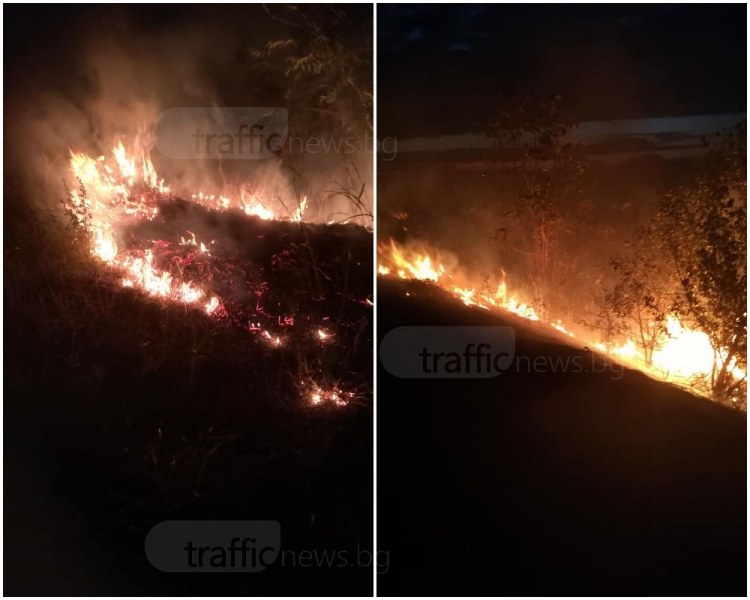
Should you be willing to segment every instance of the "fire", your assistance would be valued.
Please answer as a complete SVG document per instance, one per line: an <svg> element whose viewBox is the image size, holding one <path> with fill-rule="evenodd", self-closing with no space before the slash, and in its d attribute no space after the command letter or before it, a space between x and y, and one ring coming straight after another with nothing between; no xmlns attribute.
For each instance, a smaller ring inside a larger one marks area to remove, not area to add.
<svg viewBox="0 0 750 600"><path fill-rule="evenodd" d="M110 263L114 262L117 256L117 246L111 235L106 233L103 229L98 229L93 232L93 245L92 252L104 262Z"/></svg>
<svg viewBox="0 0 750 600"><path fill-rule="evenodd" d="M208 248L204 242L198 242L194 233L189 231L188 230L189 238L183 237L180 238L180 246L192 246L197 248L201 254L209 254ZM214 244L214 241L211 241L210 244Z"/></svg>
<svg viewBox="0 0 750 600"><path fill-rule="evenodd" d="M175 244L165 241L152 241L150 248L129 248L120 236L126 223L153 219L158 216L160 203L170 199L170 190L158 176L152 162L137 140L130 149L120 141L112 148L110 156L93 158L86 154L70 151L70 167L73 178L67 210L76 223L88 233L91 255L119 272L121 286L136 289L153 298L193 306L212 318L221 319L228 315L224 299L210 291L210 279L196 281L184 276L183 269L166 269L164 256L175 256L174 247L181 247L184 251L174 259L189 265L199 256L209 259L214 240L197 240L194 232L186 231ZM208 194L200 191L190 195L192 201L210 210L221 211L236 209L260 219L302 222L308 202L304 196L293 211L282 214L273 211L254 193L242 187L236 200L229 195ZM245 327L270 348L282 348L287 340L257 323L250 323ZM315 405L315 397L337 406L346 406L347 396L335 388L326 392L318 387L311 397L306 390L303 394ZM316 327L311 334L320 341L327 342L333 339L333 334ZM282 325L294 324L294 317L288 317Z"/></svg>
<svg viewBox="0 0 750 600"><path fill-rule="evenodd" d="M274 336L267 331L268 330L263 330L262 334L264 338L271 347L280 347L283 343L282 339L278 336Z"/></svg>
<svg viewBox="0 0 750 600"><path fill-rule="evenodd" d="M291 220L294 222L302 222L302 217L307 205L307 198L303 196L303 199L295 210L292 216Z"/></svg>
<svg viewBox="0 0 750 600"><path fill-rule="evenodd" d="M501 271L501 276L496 286L486 282L480 286L465 286L452 283L460 278L448 270L438 253L427 249L408 249L398 245L392 239L389 243L380 245L379 256L378 273L383 276L394 275L402 279L414 279L428 281L451 293L468 306L475 306L488 310L495 308L501 308L530 320L539 321L539 316L532 306L507 293L505 273Z"/></svg>
<svg viewBox="0 0 750 600"><path fill-rule="evenodd" d="M412 252L396 245L392 240L389 247L391 265L380 265L379 270L380 275L395 273L402 279L410 279L425 280L437 282L445 272L445 267L427 254L421 254L417 252ZM382 270L387 268L387 272Z"/></svg>
<svg viewBox="0 0 750 600"><path fill-rule="evenodd" d="M723 362L726 355L721 352L715 353L707 334L701 331L689 328L682 324L677 316L669 315L666 322L667 336L663 344L654 350L651 365L643 364L639 350L633 340L627 340L623 345L611 347L610 352L634 364L641 369L675 382L691 385L694 381L709 378L717 362ZM732 376L738 380L745 378L746 373L735 364L729 366Z"/></svg>
<svg viewBox="0 0 750 600"><path fill-rule="evenodd" d="M207 315L211 315L215 313L220 306L221 303L218 297L212 296L208 302L204 305L204 309Z"/></svg>
<svg viewBox="0 0 750 600"><path fill-rule="evenodd" d="M248 193L246 189L242 188L240 192L239 206L246 215L258 217L263 220L289 220L293 222L303 222L303 215L307 207L307 196L303 197L297 206L287 218L280 214L276 213L265 205L259 197L254 193ZM218 203L221 210L226 210L233 205L232 200L225 196L221 196ZM207 196L201 193L193 196L202 203L211 202L215 201L215 196Z"/></svg>
<svg viewBox="0 0 750 600"><path fill-rule="evenodd" d="M654 353L653 361L654 365L666 371L670 371L678 376L688 377L697 372L708 374L706 367L712 365L714 360L714 353L708 336L702 332L691 330L683 326L676 317L670 316L667 321L668 341Z"/></svg>
<svg viewBox="0 0 750 600"><path fill-rule="evenodd" d="M329 389L322 388L315 383L311 383L308 387L307 397L310 405L314 407L329 404L338 407L345 407L356 395L352 392L344 392L336 386ZM303 383L303 387L306 385Z"/></svg>
<svg viewBox="0 0 750 600"><path fill-rule="evenodd" d="M592 346L631 366L668 381L686 386L701 394L706 394L706 383L718 362L723 360L725 354L715 352L705 332L689 328L674 315L667 317L667 336L663 343L653 351L651 363L647 365L636 341L628 339L617 345L606 345L585 340L580 340L583 344ZM494 293L489 282L478 285L468 284L461 274L448 271L437 252L423 247L416 250L401 247L392 240L388 244L380 244L378 271L381 276L395 276L402 279L426 280L451 294L466 305L489 310L499 308L531 321L541 321L540 313L529 303L514 295L508 293L505 272L501 271ZM579 339L560 319L544 321L546 325L572 338ZM736 365L730 365L730 372L735 379L742 380L747 374Z"/></svg>
<svg viewBox="0 0 750 600"><path fill-rule="evenodd" d="M245 214L258 217L264 220L273 220L275 216L273 212L262 204L263 203L253 195L248 203L242 202L243 210Z"/></svg>

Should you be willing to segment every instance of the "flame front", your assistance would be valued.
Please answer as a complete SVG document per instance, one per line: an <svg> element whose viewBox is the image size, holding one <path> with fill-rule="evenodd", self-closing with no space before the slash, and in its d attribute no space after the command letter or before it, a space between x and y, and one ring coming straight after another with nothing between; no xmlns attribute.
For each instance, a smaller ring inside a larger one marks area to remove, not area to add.
<svg viewBox="0 0 750 600"><path fill-rule="evenodd" d="M381 265L379 272L384 275L392 272L402 279L407 279L428 280L433 282L437 282L445 272L445 267L427 254L421 254L417 252L412 252L398 246L395 242L391 241L389 245L389 266Z"/></svg>
<svg viewBox="0 0 750 600"><path fill-rule="evenodd" d="M88 233L91 255L120 272L120 282L123 287L137 289L152 297L193 306L216 319L226 315L223 299L210 291L210 286L206 283L185 278L182 272L176 273L159 268L155 253L169 244L162 241L153 241L153 248L125 248L118 240L123 224L138 221L151 221L159 215L160 203L170 199L170 190L159 177L150 159L137 140L130 151L120 142L113 147L110 157L93 158L85 154L71 151L70 166L74 181L67 208L74 221ZM225 195L207 194L201 191L190 195L193 202L213 211L241 210L245 214L267 220L302 222L308 199L304 196L289 214L278 214L269 209L257 195L241 187L238 199ZM197 240L194 232L186 231L177 245L197 255L210 257L213 240ZM258 323L248 323L246 331L257 334L267 347L274 349L284 348L285 338ZM346 405L345 394L336 388L332 391L317 390L314 394L336 406ZM311 324L313 337L321 341L330 341L332 334ZM294 317L288 317L281 326L294 325ZM302 393L310 399L310 393L306 386Z"/></svg>
<svg viewBox="0 0 750 600"><path fill-rule="evenodd" d="M547 325L568 336L597 349L628 365L665 380L685 386L700 394L707 394L707 383L716 367L726 355L723 351L715 352L708 336L704 332L687 327L674 315L669 315L666 322L667 334L663 343L653 352L651 364L646 363L636 341L632 339L625 339L622 343L608 346L577 337L561 320L543 321ZM438 252L424 247L414 249L402 247L392 240L379 246L378 261L378 273L383 276L394 276L399 278L427 281L448 292L468 306L475 306L486 310L502 309L530 321L542 321L540 314L531 304L508 292L505 274L502 270L496 283L486 281L479 285L467 285L466 278L447 269ZM730 365L730 372L735 379L743 380L747 374L736 365Z"/></svg>
<svg viewBox="0 0 750 600"><path fill-rule="evenodd" d="M129 252L118 248L115 231L119 222L126 217L150 220L158 215L157 196L169 193L169 189L157 176L151 160L143 153L138 160L130 156L121 142L112 149L114 166L103 157L94 159L83 153L71 153L71 169L79 187L71 192L71 212L81 226L86 228L90 234L92 254L109 265L123 271L122 286L127 287L136 287L152 296L202 306L208 315L214 313L220 304L220 299L207 293L193 282L176 280L171 274L154 266L153 251L148 249L143 252ZM191 234L193 243L196 237Z"/></svg>

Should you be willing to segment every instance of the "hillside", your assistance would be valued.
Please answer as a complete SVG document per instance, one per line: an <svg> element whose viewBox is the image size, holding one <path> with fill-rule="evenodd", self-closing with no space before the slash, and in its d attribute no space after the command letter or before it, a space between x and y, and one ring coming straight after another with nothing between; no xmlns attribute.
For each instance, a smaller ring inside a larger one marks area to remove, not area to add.
<svg viewBox="0 0 750 600"><path fill-rule="evenodd" d="M160 217L134 228L128 234L135 252L150 248L166 268L198 278L223 298L221 314L123 286L122 274L93 259L71 228L33 212L21 186L6 180L4 285L6 353L4 359L6 592L10 595L177 595L370 594L372 587L371 568L272 569L258 576L197 577L158 572L144 557L144 538L153 525L167 519L267 519L280 521L283 549L295 551L370 549L372 541L371 303L371 235L365 228L265 221L236 212L218 213L176 202L166 205ZM180 241L186 230L212 240L208 254ZM349 392L341 403L332 391L339 388Z"/></svg>
<svg viewBox="0 0 750 600"><path fill-rule="evenodd" d="M612 373L536 372L512 367L495 379L396 379L378 363L378 547L390 551L390 571L379 579L378 592L383 595L746 595L746 415L714 404L633 370ZM377 299L379 341L389 330L402 325L510 325L516 329L516 356L562 359L592 354L547 329L511 315L469 308L431 285L380 278Z"/></svg>

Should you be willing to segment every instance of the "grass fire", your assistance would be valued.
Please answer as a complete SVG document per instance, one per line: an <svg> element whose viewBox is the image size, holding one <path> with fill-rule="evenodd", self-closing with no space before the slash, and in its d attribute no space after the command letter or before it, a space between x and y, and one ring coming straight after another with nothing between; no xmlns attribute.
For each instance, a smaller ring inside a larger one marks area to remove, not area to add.
<svg viewBox="0 0 750 600"><path fill-rule="evenodd" d="M744 396L746 373L738 364L745 358L737 354L729 355L727 348L715 347L707 333L684 326L677 314L669 314L664 317L660 337L649 345L635 336L607 343L598 339L597 332L579 323L565 323L551 315L543 319L548 326L563 333L582 346L588 345L616 359L661 379L683 386L701 395L711 398L712 384L724 368L732 378L731 391L726 400L745 410ZM427 281L450 293L466 305L489 310L504 310L531 321L541 321L541 309L535 309L532 302L520 300L517 296L508 293L505 273L501 269L494 279L489 276L474 282L459 269L451 271L441 261L440 252L426 248L419 250L409 250L391 241L379 245L378 273L382 276L395 276L399 278ZM643 324L648 329L657 329L661 326L653 320Z"/></svg>
<svg viewBox="0 0 750 600"><path fill-rule="evenodd" d="M373 324L372 99L372 14L368 6L87 6L50 7L45 20L24 5L5 10L8 93L6 143L4 184L5 250L5 371L6 427L6 541L16 549L6 554L8 594L180 595L371 594L373 576L356 551L372 551L372 362ZM234 521L277 524L286 556L343 551L354 569L301 569L277 560L265 573L201 578L158 570L144 551L144 542L157 524ZM246 132L244 150L215 144L216 139ZM30 552L28 531L38 531L37 552ZM336 147L315 145L320 139L342 141Z"/></svg>
<svg viewBox="0 0 750 600"><path fill-rule="evenodd" d="M364 341L362 323L367 321L368 289L342 290L341 305L330 306L335 318L323 313L323 302L317 316L298 300L302 290L292 288L300 283L299 267L309 259L309 225L302 225L307 201L304 196L294 204L286 215L276 214L266 207L255 192L247 196L242 188L237 198L200 192L186 195L190 201L180 200L157 175L149 156L143 151L130 155L121 142L113 148L110 159L71 152L71 191L65 207L73 223L88 240L91 255L118 273L122 287L137 289L147 296L195 309L218 321L223 321L257 336L259 343L269 348L303 347L311 342L328 340L332 335L320 326L325 323L335 324L343 339L350 333L355 343ZM274 229L268 227L257 229L258 220L277 222L291 243L270 256L270 264L265 267L252 255L245 255L237 249L238 231L228 241L220 226L232 220L232 227L241 229L261 240ZM314 406L328 403L339 408L356 398L355 392L311 394L308 389L313 378L326 378L326 374L301 372L300 398ZM316 227L318 233L326 237L359 241L365 250L367 236L357 225L323 225ZM187 229L179 234L179 224L183 220L203 229L209 237L196 237L196 233ZM321 300L326 293L321 289L306 288L307 293ZM363 253L357 265L345 267L366 270L367 260ZM162 232L166 237L153 240L150 235ZM284 291L269 288L272 280ZM217 235L225 236L224 240L209 238Z"/></svg>
<svg viewBox="0 0 750 600"><path fill-rule="evenodd" d="M377 398L378 472L378 545L391 549L393 568L378 579L379 595L574 596L746 594L747 244L746 17L745 8L687 5L378 5L378 132L382 145L377 172ZM397 154L383 149L397 139Z"/></svg>

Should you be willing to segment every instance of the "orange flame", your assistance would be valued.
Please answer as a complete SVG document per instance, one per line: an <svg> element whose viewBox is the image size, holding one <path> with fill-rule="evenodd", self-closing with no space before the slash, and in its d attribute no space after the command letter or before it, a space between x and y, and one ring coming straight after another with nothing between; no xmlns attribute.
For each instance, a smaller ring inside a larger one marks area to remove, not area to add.
<svg viewBox="0 0 750 600"><path fill-rule="evenodd" d="M159 269L154 263L153 250L131 250L118 247L117 228L128 218L151 220L159 214L157 197L169 194L170 190L158 176L149 155L136 141L130 150L120 141L113 147L109 158L104 157L92 158L84 153L70 152L70 166L74 189L70 192L68 208L75 221L89 233L90 253L107 265L119 271L121 275L120 283L124 287L137 289L153 297L194 306L213 318L220 318L226 314L222 299L198 283L181 279L169 272ZM190 197L194 202L212 210L225 211L234 208L262 219L302 222L308 199L303 197L291 214L284 215L273 212L254 193L248 194L242 186L238 200L226 195L205 194L201 190ZM286 340L257 324L247 327L271 348L281 348ZM188 231L180 240L180 245L194 247L198 253L210 255L210 247L214 242L197 241L194 233ZM348 403L344 394L337 390L324 391L317 388L320 399L342 407ZM333 335L322 329L315 329L314 334L320 341L328 341ZM314 405L316 399L304 393Z"/></svg>
<svg viewBox="0 0 750 600"><path fill-rule="evenodd" d="M607 346L585 340L580 342L590 345L631 366L665 380L685 386L701 394L706 394L707 382L716 366L727 354L721 351L715 352L708 337L704 332L687 327L674 314L667 318L667 336L662 345L654 351L650 365L646 363L636 341L629 339L618 345ZM401 247L392 240L379 246L378 273L383 276L395 276L402 279L427 280L448 292L467 305L487 309L502 309L532 321L540 321L540 315L531 304L508 292L504 271L494 293L484 291L488 285L476 286L456 285L452 281L461 279L458 275L447 270L436 251L424 248L417 250ZM544 322L549 326L570 337L577 338L561 320ZM729 365L732 376L739 380L746 378L746 373L736 365Z"/></svg>

